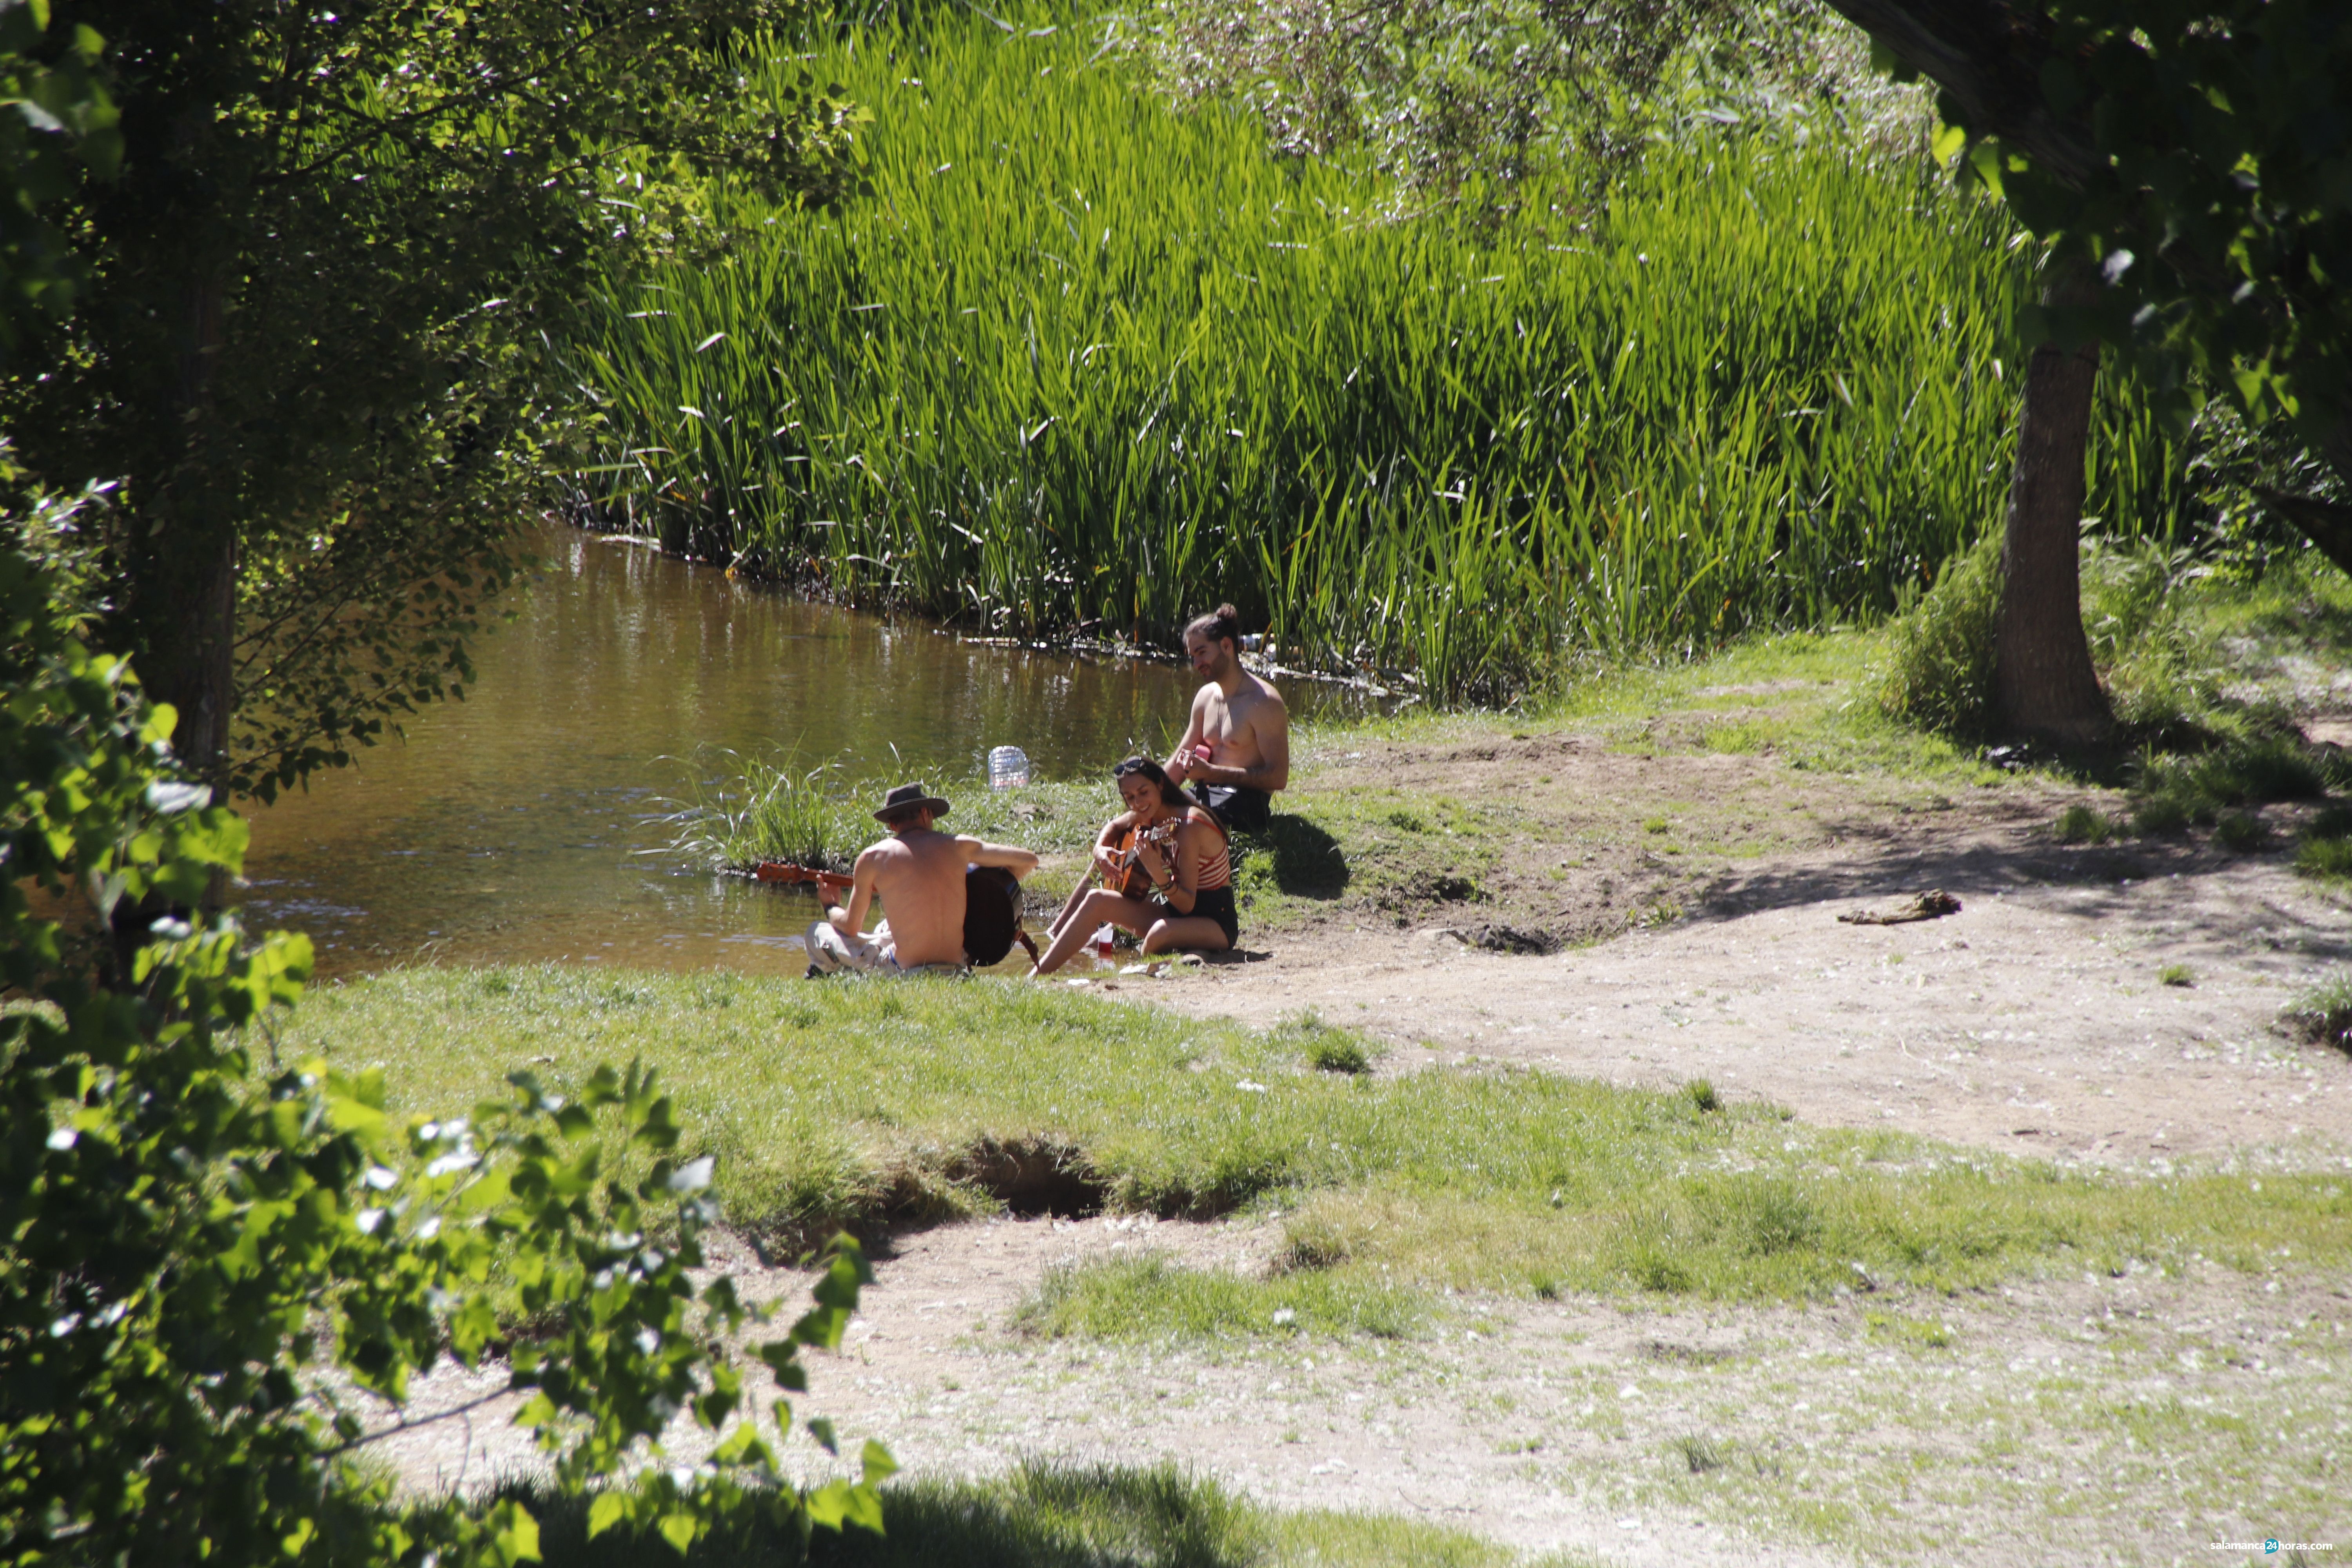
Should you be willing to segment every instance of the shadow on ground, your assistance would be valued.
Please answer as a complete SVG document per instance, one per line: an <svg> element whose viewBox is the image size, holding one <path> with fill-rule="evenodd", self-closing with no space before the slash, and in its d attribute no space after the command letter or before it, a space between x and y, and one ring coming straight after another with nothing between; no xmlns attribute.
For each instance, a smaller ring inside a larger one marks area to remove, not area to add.
<svg viewBox="0 0 2352 1568"><path fill-rule="evenodd" d="M681 1558L659 1534L620 1527L589 1538L586 1501L513 1491L540 1518L542 1561L584 1568L913 1568L951 1563L960 1568L1242 1568L1265 1561L1264 1521L1217 1486L1168 1465L1129 1468L1031 1462L992 1482L902 1482L884 1488L885 1535L860 1529L801 1531L796 1522L775 1522L749 1506Z"/></svg>
<svg viewBox="0 0 2352 1568"><path fill-rule="evenodd" d="M1286 895L1315 900L1335 900L1345 894L1352 875L1340 844L1330 833L1300 816L1276 814L1264 832L1241 836L1234 847L1244 860L1261 854L1271 858L1271 876L1276 889Z"/></svg>
<svg viewBox="0 0 2352 1568"><path fill-rule="evenodd" d="M2046 839L2021 842L1978 835L1942 837L1930 829L1914 836L1906 825L1857 822L1838 827L1845 852L1835 860L1782 862L1717 877L1686 918L1693 923L1725 921L1768 910L1829 904L1841 913L1862 908L1888 910L1914 895L1939 888L1967 902L2037 888L2064 887L2072 891L2067 912L2091 919L2125 913L2134 887L2160 879L2179 881L2188 895L2228 873L2266 864L2284 869L2284 852L2233 854L2184 839L2149 838L2095 847L2066 846ZM2326 900L2243 894L2231 898L2183 897L2176 912L2195 937L2239 948L2290 949L2322 961L2352 961L2352 935L2340 907L2330 909ZM2145 903L2131 909L2136 920L2146 920Z"/></svg>

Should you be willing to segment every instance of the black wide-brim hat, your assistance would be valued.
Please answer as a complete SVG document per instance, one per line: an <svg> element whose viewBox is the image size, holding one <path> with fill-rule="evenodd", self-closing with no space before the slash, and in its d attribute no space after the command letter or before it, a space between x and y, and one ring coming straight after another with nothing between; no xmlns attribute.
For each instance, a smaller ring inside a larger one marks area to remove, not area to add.
<svg viewBox="0 0 2352 1568"><path fill-rule="evenodd" d="M951 807L946 799L926 795L921 784L906 784L893 788L887 795L881 807L872 814L877 820L887 823L919 808L929 807L935 817L946 815Z"/></svg>

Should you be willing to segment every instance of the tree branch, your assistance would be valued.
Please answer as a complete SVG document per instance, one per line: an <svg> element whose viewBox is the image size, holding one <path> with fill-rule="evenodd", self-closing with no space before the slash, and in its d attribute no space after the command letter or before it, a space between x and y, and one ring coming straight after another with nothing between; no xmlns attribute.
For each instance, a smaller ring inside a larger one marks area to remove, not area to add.
<svg viewBox="0 0 2352 1568"><path fill-rule="evenodd" d="M2257 487L2253 492L2263 502L2295 526L2322 553L2348 574L2352 574L2352 507L2314 497Z"/></svg>
<svg viewBox="0 0 2352 1568"><path fill-rule="evenodd" d="M2053 57L2043 22L2029 10L1993 0L1828 0L1833 8L1867 32L1906 66L1936 82L1958 104L1972 135L1998 135L2067 186L2081 189L2105 163L2084 121L2053 114L2042 93L2040 69Z"/></svg>

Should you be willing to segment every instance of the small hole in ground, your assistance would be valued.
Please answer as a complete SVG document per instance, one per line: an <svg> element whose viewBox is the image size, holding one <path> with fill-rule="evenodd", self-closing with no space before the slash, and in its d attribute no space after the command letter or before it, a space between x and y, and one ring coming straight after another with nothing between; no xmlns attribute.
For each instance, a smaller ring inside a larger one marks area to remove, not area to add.
<svg viewBox="0 0 2352 1568"><path fill-rule="evenodd" d="M980 1188L1003 1202L1013 1215L1022 1217L1086 1218L1102 1212L1109 1185L1087 1169L1077 1150L1049 1141L1017 1140L1001 1143L989 1139L967 1152L946 1168L949 1179Z"/></svg>

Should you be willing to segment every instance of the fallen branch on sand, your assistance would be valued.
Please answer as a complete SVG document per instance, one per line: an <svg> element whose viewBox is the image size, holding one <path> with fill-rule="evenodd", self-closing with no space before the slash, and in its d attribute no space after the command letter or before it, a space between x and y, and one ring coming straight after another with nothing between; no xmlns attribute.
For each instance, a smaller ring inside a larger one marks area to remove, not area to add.
<svg viewBox="0 0 2352 1568"><path fill-rule="evenodd" d="M1841 923L1862 925L1892 925L1941 918L1959 911L1963 906L1958 898L1941 889L1935 889L1918 894L1891 911L1883 913L1865 910L1837 916Z"/></svg>

